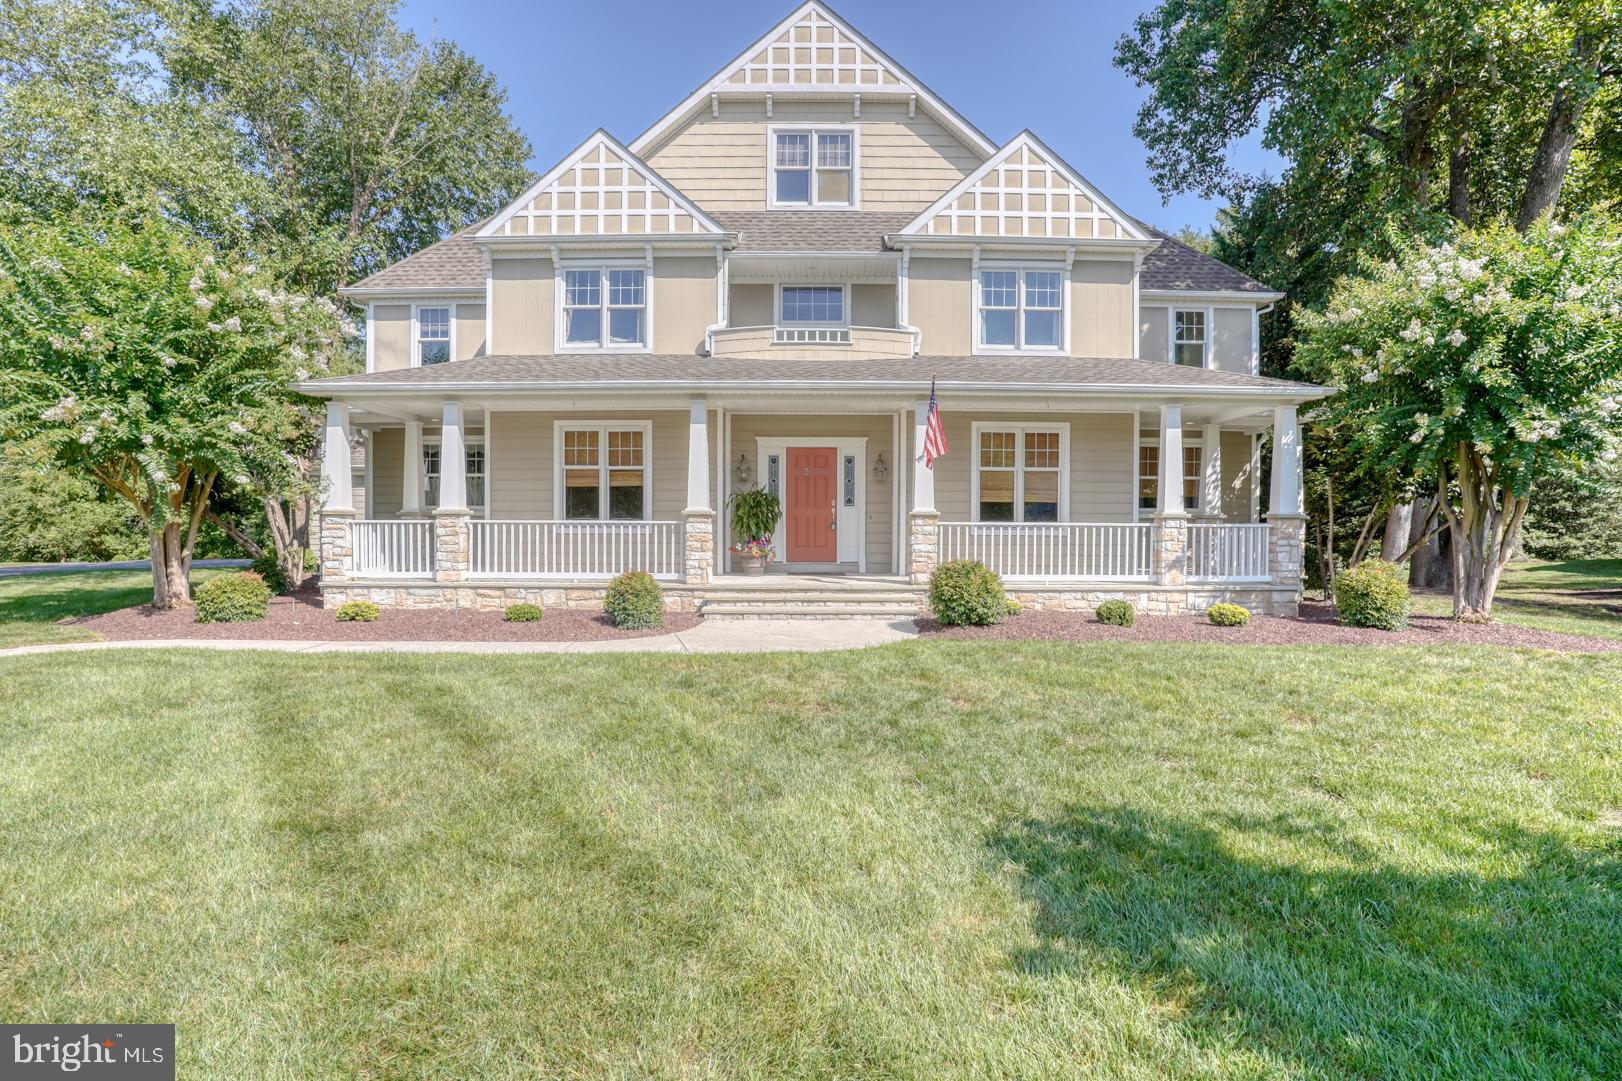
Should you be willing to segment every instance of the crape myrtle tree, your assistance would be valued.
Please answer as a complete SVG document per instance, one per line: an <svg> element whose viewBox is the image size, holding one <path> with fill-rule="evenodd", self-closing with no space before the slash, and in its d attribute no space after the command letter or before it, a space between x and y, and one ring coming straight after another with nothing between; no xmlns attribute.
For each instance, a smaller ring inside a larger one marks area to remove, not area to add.
<svg viewBox="0 0 1622 1081"><path fill-rule="evenodd" d="M345 336L354 333L330 300L288 294L260 267L223 260L189 232L152 212L134 217L0 225L0 440L23 443L69 472L92 479L129 503L148 534L155 606L173 607L190 603L189 570L200 524L221 491L285 493L306 484L299 462L311 452L316 426L313 403L290 392L291 382L331 368L345 353Z"/></svg>
<svg viewBox="0 0 1622 1081"><path fill-rule="evenodd" d="M1323 313L1302 313L1298 356L1313 376L1339 389L1314 418L1345 433L1351 449L1399 481L1429 485L1452 542L1455 618L1478 621L1490 618L1494 592L1540 478L1615 459L1622 416L1622 235L1612 221L1593 214L1568 227L1542 219L1522 235L1506 224L1461 231L1453 242L1438 244L1396 240L1397 256L1340 281Z"/></svg>

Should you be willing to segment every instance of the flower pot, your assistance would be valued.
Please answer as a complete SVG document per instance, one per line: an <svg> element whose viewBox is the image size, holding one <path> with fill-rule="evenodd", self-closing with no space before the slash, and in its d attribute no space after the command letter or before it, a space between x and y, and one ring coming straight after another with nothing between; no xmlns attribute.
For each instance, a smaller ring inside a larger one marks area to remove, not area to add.
<svg viewBox="0 0 1622 1081"><path fill-rule="evenodd" d="M740 573L747 576L760 576L765 574L766 558L762 555L753 556L739 553L738 557L740 568Z"/></svg>

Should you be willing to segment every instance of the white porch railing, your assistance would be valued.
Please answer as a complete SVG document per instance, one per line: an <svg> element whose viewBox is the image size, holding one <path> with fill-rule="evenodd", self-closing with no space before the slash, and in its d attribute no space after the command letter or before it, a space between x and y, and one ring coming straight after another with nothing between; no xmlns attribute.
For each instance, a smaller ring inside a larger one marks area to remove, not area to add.
<svg viewBox="0 0 1622 1081"><path fill-rule="evenodd" d="M610 578L628 570L645 571L657 578L676 579L682 577L685 552L684 524L679 521L614 521L602 522L531 520L474 520L470 524L470 575L487 577L580 578Z"/></svg>
<svg viewBox="0 0 1622 1081"><path fill-rule="evenodd" d="M1187 579L1194 581L1266 580L1269 575L1268 524L1213 524L1195 523L1188 527Z"/></svg>
<svg viewBox="0 0 1622 1081"><path fill-rule="evenodd" d="M352 572L361 577L432 577L434 570L433 522L429 520L355 520L351 524Z"/></svg>
<svg viewBox="0 0 1622 1081"><path fill-rule="evenodd" d="M847 328L810 328L777 326L774 330L774 344L851 344L851 331Z"/></svg>
<svg viewBox="0 0 1622 1081"><path fill-rule="evenodd" d="M940 560L976 559L1006 579L1071 578L1131 580L1153 580L1153 525L1141 524L1035 523L940 523L939 530Z"/></svg>

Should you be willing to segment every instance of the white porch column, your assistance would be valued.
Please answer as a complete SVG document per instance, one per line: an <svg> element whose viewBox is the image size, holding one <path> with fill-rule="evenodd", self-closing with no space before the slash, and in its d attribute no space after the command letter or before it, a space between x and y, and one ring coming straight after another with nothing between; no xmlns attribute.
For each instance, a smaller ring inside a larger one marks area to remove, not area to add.
<svg viewBox="0 0 1622 1081"><path fill-rule="evenodd" d="M324 444L322 457L323 499L322 508L324 512L354 514L350 438L349 406L343 402L329 401L327 407Z"/></svg>
<svg viewBox="0 0 1622 1081"><path fill-rule="evenodd" d="M1157 511L1155 515L1154 569L1158 582L1167 585L1182 585L1186 578L1186 558L1188 539L1188 517L1184 502L1182 414L1180 405L1161 405L1160 410L1160 433Z"/></svg>
<svg viewBox="0 0 1622 1081"><path fill-rule="evenodd" d="M688 584L704 584L710 580L715 565L716 543L715 511L711 506L712 498L710 470L708 407L704 399L695 398L690 401L687 483L687 505L683 513L685 542L684 577Z"/></svg>
<svg viewBox="0 0 1622 1081"><path fill-rule="evenodd" d="M914 513L920 512L937 513L935 503L934 475L932 469L925 465L923 452L929 407L927 400L918 403L915 408L913 448L916 455L913 461L913 496L912 509Z"/></svg>
<svg viewBox="0 0 1622 1081"><path fill-rule="evenodd" d="M912 505L908 518L908 546L910 553L910 579L916 583L927 583L940 563L939 530L939 513L935 505L934 473L925 463L923 453L929 408L928 400L923 400L915 406L912 450L916 456L912 466Z"/></svg>
<svg viewBox="0 0 1622 1081"><path fill-rule="evenodd" d="M1205 515L1219 519L1223 514L1223 499L1221 431L1217 424L1206 424L1202 430L1202 474L1200 510Z"/></svg>
<svg viewBox="0 0 1622 1081"><path fill-rule="evenodd" d="M1275 408L1274 415L1269 508L1269 516L1280 514L1298 515L1303 513L1301 476L1302 470L1300 438L1296 406L1288 405Z"/></svg>
<svg viewBox="0 0 1622 1081"><path fill-rule="evenodd" d="M418 421L407 421L404 426L404 449L401 512L401 516L413 516L421 514L424 488L422 444L422 423Z"/></svg>
<svg viewBox="0 0 1622 1081"><path fill-rule="evenodd" d="M440 458L439 500L438 513L468 516L466 492L466 457L462 402L447 401L443 404Z"/></svg>

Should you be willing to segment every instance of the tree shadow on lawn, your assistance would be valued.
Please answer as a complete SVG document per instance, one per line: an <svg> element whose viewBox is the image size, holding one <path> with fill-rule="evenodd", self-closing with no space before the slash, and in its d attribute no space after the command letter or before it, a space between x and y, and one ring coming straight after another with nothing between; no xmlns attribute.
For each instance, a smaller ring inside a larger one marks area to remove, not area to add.
<svg viewBox="0 0 1622 1081"><path fill-rule="evenodd" d="M1622 1049L1622 850L1582 851L1562 839L1499 823L1464 836L1433 872L1391 862L1336 834L1335 827L1293 815L1264 820L1229 817L1202 825L1120 807L1077 806L1055 819L1018 821L990 839L991 850L1018 868L1034 908L1038 945L1013 957L1016 969L1035 977L1078 976L1103 966L1127 976L1201 1047L1243 1046L1293 1072L1326 1077L1614 1077ZM1235 853L1218 828L1296 855L1284 864ZM1446 864L1502 867L1501 876L1445 868Z"/></svg>

